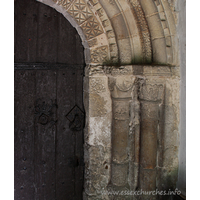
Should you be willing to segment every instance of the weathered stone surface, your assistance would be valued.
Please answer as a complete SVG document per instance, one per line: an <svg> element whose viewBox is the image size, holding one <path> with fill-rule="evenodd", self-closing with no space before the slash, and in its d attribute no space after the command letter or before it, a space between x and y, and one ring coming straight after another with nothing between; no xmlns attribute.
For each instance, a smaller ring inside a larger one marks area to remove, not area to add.
<svg viewBox="0 0 200 200"><path fill-rule="evenodd" d="M169 189L174 190L176 187L176 182L178 174L177 175L178 169L179 168L169 167L165 167L163 168L157 168L157 186L158 190L164 190L168 191ZM162 199L161 197L160 199Z"/></svg>
<svg viewBox="0 0 200 200"><path fill-rule="evenodd" d="M88 155L89 166L85 166L88 167L90 167L85 169L86 182L86 188L85 192L90 195L100 195L100 192L104 189L105 189L110 179L110 148L105 148L104 146L98 145L95 146L90 146L88 152L87 151Z"/></svg>
<svg viewBox="0 0 200 200"><path fill-rule="evenodd" d="M165 142L164 148L168 148L170 146L178 146L178 131L177 124L175 123L165 123L164 126L164 131L163 138Z"/></svg>
<svg viewBox="0 0 200 200"><path fill-rule="evenodd" d="M174 104L172 105L165 105L165 123L173 123L177 121L177 117L176 112L177 112L177 108Z"/></svg>
<svg viewBox="0 0 200 200"><path fill-rule="evenodd" d="M131 68L133 68L133 75L143 75L143 66L139 65L135 65Z"/></svg>
<svg viewBox="0 0 200 200"><path fill-rule="evenodd" d="M136 78L135 76L121 76L113 77L109 76L109 80L108 81L109 87L111 91L111 94L113 98L131 98L132 90L134 82Z"/></svg>
<svg viewBox="0 0 200 200"><path fill-rule="evenodd" d="M106 118L100 117L90 117L89 122L90 125L89 126L88 130L90 134L90 137L88 139L88 144L93 145L100 145L108 147L112 146L111 145L111 124L110 119L111 121L111 116L107 116Z"/></svg>
<svg viewBox="0 0 200 200"><path fill-rule="evenodd" d="M131 47L129 38L124 38L126 39L122 39L118 40L119 53L120 57L120 62L124 64L128 64L131 63L132 59L131 51Z"/></svg>
<svg viewBox="0 0 200 200"><path fill-rule="evenodd" d="M116 77L110 76L108 82L111 93L112 99L113 109L112 111L113 115L113 119L112 126L113 124L112 135L112 154L111 183L111 187L118 186L123 186L123 188L118 188L119 191L123 191L126 184L129 188L128 181L129 165L129 155L130 145L129 140L130 120L130 101L132 98L133 86L136 78L131 75L119 75L122 71L114 69ZM129 72L133 68L125 68L125 73ZM112 67L110 72L111 74L113 69Z"/></svg>
<svg viewBox="0 0 200 200"><path fill-rule="evenodd" d="M144 73L144 75L149 76L163 76L167 77L172 75L171 72L171 71L170 67L166 66L158 66L160 67L154 66L145 66L143 67Z"/></svg>
<svg viewBox="0 0 200 200"><path fill-rule="evenodd" d="M156 169L143 169L141 166L140 168L139 184L139 189L142 189L144 191L152 191L156 189Z"/></svg>
<svg viewBox="0 0 200 200"><path fill-rule="evenodd" d="M142 102L141 105L141 120L149 120L147 119L155 120L159 120L159 107L157 103L147 102Z"/></svg>
<svg viewBox="0 0 200 200"><path fill-rule="evenodd" d="M115 100L113 104L113 118L116 120L129 120L129 102L125 101L119 101Z"/></svg>
<svg viewBox="0 0 200 200"><path fill-rule="evenodd" d="M163 166L166 167L172 167L176 168L178 165L178 146L171 146L167 147L165 150L164 148L163 159Z"/></svg>
<svg viewBox="0 0 200 200"><path fill-rule="evenodd" d="M115 15L111 20L112 23L114 28L115 28L116 32L117 41L118 40L124 39L128 37L128 30L126 29L126 25L123 18L122 14L118 14L120 15Z"/></svg>
<svg viewBox="0 0 200 200"><path fill-rule="evenodd" d="M131 76L120 76L122 77L117 77L116 80L116 86L118 90L125 92L129 91L133 86L135 77Z"/></svg>
<svg viewBox="0 0 200 200"><path fill-rule="evenodd" d="M111 75L115 76L120 75L132 75L133 73L133 67L130 65L125 65L127 66L114 67L114 65L111 69Z"/></svg>
<svg viewBox="0 0 200 200"><path fill-rule="evenodd" d="M86 94L88 97L87 103L89 112L86 119L86 126L85 145L85 164L86 162L85 171L85 199L108 199L108 197L100 192L106 188L110 180L111 160L111 127L112 115L111 111L112 107L110 94L108 86L108 78L104 74L102 67L92 67L87 70L85 80L89 87L84 89Z"/></svg>
<svg viewBox="0 0 200 200"><path fill-rule="evenodd" d="M113 163L112 166L112 184L116 186L125 186L127 184L128 178L128 163L126 164L117 164Z"/></svg>
<svg viewBox="0 0 200 200"><path fill-rule="evenodd" d="M138 89L132 84L136 79L133 75L129 75L135 70L139 70L139 67L128 66L128 67L119 68L115 67L110 67L98 68L101 70L96 73L100 75L104 73L108 76L108 84L112 99L112 113L113 117L112 130L112 159L113 165L124 166L128 163L128 174L127 181L128 187L136 189L137 181L137 175L144 176L138 170L139 163L144 168L155 170L157 166L164 167L169 159L172 164L171 167L175 168L177 164L177 158L172 156L172 154L178 154L172 151L167 149L165 154L165 148L176 140L176 138L170 140L170 132L174 126L174 131L177 131L176 127L177 127L176 123L172 124L172 121L177 121L176 118L178 111L174 109L174 106L162 104L166 99L165 95L169 94L167 102L174 102L177 106L177 98L171 94L171 90L172 84L170 83L171 77L168 68L160 67L146 67L145 72L148 78L146 80L146 84L141 83ZM130 102L137 102L137 96L139 94L141 118L141 122L136 121L134 112L137 112L138 106L133 106L131 109ZM101 85L98 79L100 77L95 77L96 79L92 81L92 86L99 88L99 93L92 89L91 93L103 94L106 87ZM112 177L117 177L117 172L113 170L112 164L110 169L111 175L111 183L112 181ZM136 145L136 141L139 141L135 134L136 133L141 132L140 146ZM138 152L138 148L140 148L140 161L137 157L136 152ZM155 182L156 178L156 176L151 175L151 181ZM134 150L134 154L130 153L131 146L132 144ZM95 130L104 130L102 125L100 129L96 126ZM143 198L156 198L158 197L147 196ZM122 174L127 170L121 172L121 177L127 177ZM168 80L165 93L165 88L166 80ZM144 71L140 69L139 73L142 74ZM137 80L144 80L140 76ZM141 125L141 129L139 132L139 122ZM122 192L123 188L117 188ZM95 117L97 123L99 123L97 118ZM166 75L166 79L162 77ZM172 83L176 83L174 79ZM131 141L135 141L134 143L129 142ZM126 142L123 141L125 137ZM172 120L170 118L172 115ZM119 196L115 198L120 198Z"/></svg>
<svg viewBox="0 0 200 200"><path fill-rule="evenodd" d="M129 124L129 120L114 120L113 123L112 144L112 157L113 161L118 162L122 162L127 160L128 158L128 153L127 148L128 142Z"/></svg>
<svg viewBox="0 0 200 200"><path fill-rule="evenodd" d="M163 99L164 91L164 86L161 84L144 84L140 90L140 93L139 98L142 100L154 101L158 101Z"/></svg>
<svg viewBox="0 0 200 200"><path fill-rule="evenodd" d="M101 78L91 78L90 81L90 93L101 93L106 91L105 80L104 80Z"/></svg>
<svg viewBox="0 0 200 200"><path fill-rule="evenodd" d="M105 116L107 112L105 108L106 100L105 102L104 98L97 94L91 94L89 95L90 105L90 116L93 117L98 117Z"/></svg>
<svg viewBox="0 0 200 200"><path fill-rule="evenodd" d="M148 169L153 169L156 167L157 151L157 128L158 124L157 121L149 120L145 120L141 121L141 145L140 150L141 148L140 155L140 162L143 168Z"/></svg>

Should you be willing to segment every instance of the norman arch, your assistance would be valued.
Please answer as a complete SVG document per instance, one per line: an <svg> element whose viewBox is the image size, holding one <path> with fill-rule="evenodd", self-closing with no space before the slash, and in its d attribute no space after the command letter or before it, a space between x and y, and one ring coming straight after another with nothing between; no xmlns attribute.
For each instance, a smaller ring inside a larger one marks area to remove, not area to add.
<svg viewBox="0 0 200 200"><path fill-rule="evenodd" d="M55 8L57 11L62 13L78 31L82 39L83 44L85 48L87 61L88 64L101 64L105 62L120 62L126 64L148 63L161 64L176 64L177 51L176 46L177 41L175 24L173 15L169 3L163 0L153 1L123 0L113 1L103 0L99 1L95 0L79 0L75 1L65 0L59 0L55 1L47 0L41 0L39 1Z"/></svg>

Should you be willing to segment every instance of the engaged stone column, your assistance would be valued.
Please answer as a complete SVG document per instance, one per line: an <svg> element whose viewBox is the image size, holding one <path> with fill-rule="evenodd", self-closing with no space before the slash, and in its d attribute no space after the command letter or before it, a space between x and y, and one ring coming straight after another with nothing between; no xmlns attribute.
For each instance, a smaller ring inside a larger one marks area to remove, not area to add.
<svg viewBox="0 0 200 200"><path fill-rule="evenodd" d="M162 117L162 111L164 95L164 84L152 84L144 84L140 89L139 97L141 104L141 136L140 167L140 181L139 188L145 191L152 191L156 190L156 167L160 159L160 155L158 155L160 147L156 144L161 144L160 122ZM140 198L145 199L145 196ZM149 199L149 197L146 198Z"/></svg>
<svg viewBox="0 0 200 200"><path fill-rule="evenodd" d="M134 118L133 113L131 114L130 110L134 110L138 105L133 103L134 96L134 92L136 77L127 71L132 70L132 66L126 66L124 72L119 69L113 69L111 75L108 80L109 88L111 92L112 102L112 138L111 175L111 180L110 185L114 191L123 191L133 189L134 181L134 177L130 178L129 175L134 176L134 144L136 141L134 140L133 131L130 127L134 128L135 122L132 118ZM130 140L130 134L131 136L131 143ZM137 117L137 115L134 116Z"/></svg>

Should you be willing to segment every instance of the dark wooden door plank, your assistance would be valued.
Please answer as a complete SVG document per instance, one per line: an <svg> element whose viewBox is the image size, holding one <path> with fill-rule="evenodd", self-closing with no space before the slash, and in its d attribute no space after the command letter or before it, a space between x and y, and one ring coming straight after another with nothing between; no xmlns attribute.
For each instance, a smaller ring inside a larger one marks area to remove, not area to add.
<svg viewBox="0 0 200 200"><path fill-rule="evenodd" d="M25 199L23 200L30 199L28 200L34 199L34 104L35 82L35 73L32 71L26 71L20 70L15 72L15 131L14 135L15 145L15 199L18 200Z"/></svg>
<svg viewBox="0 0 200 200"><path fill-rule="evenodd" d="M35 199L40 200L42 199L45 200L55 199L55 149L56 127L56 106L54 106L56 99L56 72L52 70L37 70L36 75L36 96L35 98L37 102L35 104L36 108L35 131L35 180L36 190Z"/></svg>
<svg viewBox="0 0 200 200"><path fill-rule="evenodd" d="M69 22L65 19L63 15L59 15L59 28L58 33L59 31L58 44L58 63L65 63L76 64L76 59L74 59L74 57L76 54L75 47L74 49L75 41L75 36L76 32L75 28L73 28ZM66 51L66 48L70 48L70 51Z"/></svg>
<svg viewBox="0 0 200 200"><path fill-rule="evenodd" d="M27 44L28 42L27 49L27 62L35 62L36 58L37 39L38 25L38 7L40 4L39 2L35 2L35 0L28 0L29 3L27 11L27 16L26 14L27 22L26 20L27 26Z"/></svg>
<svg viewBox="0 0 200 200"><path fill-rule="evenodd" d="M58 109L58 118L60 119L58 122L57 142L57 146L56 153L57 151L56 170L56 183L57 199L74 199L74 192L75 194L74 187L75 183L74 174L74 168L75 162L74 158L75 136L69 128L69 122L65 116L75 104L75 80L76 82L75 75L75 70L58 70L57 87L57 94L58 98L57 101L59 106Z"/></svg>
<svg viewBox="0 0 200 200"><path fill-rule="evenodd" d="M34 0L16 0L15 3L15 62L48 62L52 63L79 64L84 64L84 53L82 43L80 38L76 30L66 19L61 13L59 13L54 9L48 6Z"/></svg>
<svg viewBox="0 0 200 200"><path fill-rule="evenodd" d="M84 112L82 88L83 80L83 70L72 69L46 70L16 70L15 81L15 139L15 147L17 151L15 153L15 184L16 192L15 199L27 198L30 199L59 199L82 199L83 183L83 171L84 167L83 154L83 130L73 132L70 128L70 122L66 116L71 109L76 105Z"/></svg>
<svg viewBox="0 0 200 200"><path fill-rule="evenodd" d="M76 167L75 168L75 178L76 182L75 187L75 199L82 199L83 183L84 164L84 158L83 151L84 153L83 147L83 143L84 135L83 130L82 130L75 132L76 140L75 151L75 155L78 159L78 162ZM84 113L83 98L83 75L84 71L82 70L77 70L76 73L76 103L80 108Z"/></svg>
<svg viewBox="0 0 200 200"><path fill-rule="evenodd" d="M28 32L27 21L27 17L28 7L29 1L26 1L20 0L15 2L15 23L17 23L17 27L15 31L15 36L16 34L15 41L15 62L27 62L27 58L28 56L27 52L28 46L28 37L27 30Z"/></svg>
<svg viewBox="0 0 200 200"><path fill-rule="evenodd" d="M33 70L31 66L26 70L21 69L15 71L15 199L33 200L45 200L82 199L83 177L83 130L77 131L73 131L69 128L70 124L69 120L66 118L66 114L76 105L83 111L83 70L69 67L65 68L61 67L54 69L52 63L62 63L68 65L84 65L84 50L79 36L77 32L65 18L64 16L48 6L34 0L17 0L15 3L15 51L15 63L35 63L43 65L45 63L52 66L52 68Z"/></svg>
<svg viewBox="0 0 200 200"><path fill-rule="evenodd" d="M37 62L47 62L56 63L57 61L57 47L58 27L58 19L56 10L53 9L42 4L39 4L38 15L38 33L37 38L38 36L37 53Z"/></svg>

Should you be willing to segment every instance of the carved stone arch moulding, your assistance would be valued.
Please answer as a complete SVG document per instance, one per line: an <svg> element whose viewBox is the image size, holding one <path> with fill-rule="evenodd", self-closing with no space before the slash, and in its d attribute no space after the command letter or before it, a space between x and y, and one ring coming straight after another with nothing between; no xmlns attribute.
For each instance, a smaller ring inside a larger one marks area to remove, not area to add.
<svg viewBox="0 0 200 200"><path fill-rule="evenodd" d="M114 0L110 1L106 0L37 0L54 8L65 16L70 23L76 28L82 40L83 45L85 48L85 58L87 64L96 65L109 65L113 63L128 64L140 63L177 64L177 42L174 18L168 1L158 0L155 1L151 0Z"/></svg>
<svg viewBox="0 0 200 200"><path fill-rule="evenodd" d="M152 50L151 46L150 35L143 11L140 5L127 1L109 1L101 0L103 1L93 0L37 0L54 8L65 16L68 21L76 28L82 40L82 43L85 48L85 56L86 64L97 65L117 63L125 64L136 63L152 63Z"/></svg>
<svg viewBox="0 0 200 200"><path fill-rule="evenodd" d="M143 10L147 22L151 37L151 41L153 52L153 62L158 64L159 63L166 64L177 65L178 50L176 31L176 27L174 18L173 13L167 0L140 0L140 3ZM137 0L129 0L132 1L132 2Z"/></svg>
<svg viewBox="0 0 200 200"><path fill-rule="evenodd" d="M116 62L118 61L118 49L117 44L115 38L115 34L107 15L101 5L98 1L72 0L37 0L43 3L54 8L59 12L63 14L66 19L71 23L73 27L75 27L81 38L85 51L85 58L86 64L95 65L101 64L107 62L107 61Z"/></svg>

